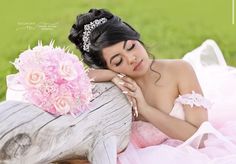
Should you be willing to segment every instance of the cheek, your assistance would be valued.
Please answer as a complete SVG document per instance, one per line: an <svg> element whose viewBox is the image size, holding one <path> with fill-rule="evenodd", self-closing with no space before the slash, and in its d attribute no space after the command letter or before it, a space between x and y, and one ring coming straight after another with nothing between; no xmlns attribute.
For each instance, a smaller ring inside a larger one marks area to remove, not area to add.
<svg viewBox="0 0 236 164"><path fill-rule="evenodd" d="M120 71L120 67L116 67L109 65L107 65L108 69L114 72L115 72L119 73Z"/></svg>
<svg viewBox="0 0 236 164"><path fill-rule="evenodd" d="M147 51L143 48L143 47L139 49L139 51L142 55L143 56L147 56L148 57Z"/></svg>
<svg viewBox="0 0 236 164"><path fill-rule="evenodd" d="M113 67L112 70L116 72L121 73L125 71L126 71L125 66L121 66L117 67Z"/></svg>
<svg viewBox="0 0 236 164"><path fill-rule="evenodd" d="M141 54L141 56L148 56L148 54L145 48L140 44L141 45L138 45L137 49L136 49L138 54Z"/></svg>

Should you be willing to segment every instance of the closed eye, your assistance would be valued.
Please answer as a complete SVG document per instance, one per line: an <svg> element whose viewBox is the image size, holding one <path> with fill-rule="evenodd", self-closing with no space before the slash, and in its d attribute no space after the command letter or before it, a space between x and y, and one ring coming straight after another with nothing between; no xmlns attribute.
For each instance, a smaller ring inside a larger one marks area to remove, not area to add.
<svg viewBox="0 0 236 164"><path fill-rule="evenodd" d="M135 44L131 44L133 45L131 47L127 49L127 51L131 51L135 46ZM118 66L122 63L123 59L121 58L119 62L114 65L117 66Z"/></svg>
<svg viewBox="0 0 236 164"><path fill-rule="evenodd" d="M135 44L132 44L132 46L126 50L128 51L132 50L135 46Z"/></svg>
<svg viewBox="0 0 236 164"><path fill-rule="evenodd" d="M122 63L123 59L121 58L119 62L114 65L117 66L118 66Z"/></svg>

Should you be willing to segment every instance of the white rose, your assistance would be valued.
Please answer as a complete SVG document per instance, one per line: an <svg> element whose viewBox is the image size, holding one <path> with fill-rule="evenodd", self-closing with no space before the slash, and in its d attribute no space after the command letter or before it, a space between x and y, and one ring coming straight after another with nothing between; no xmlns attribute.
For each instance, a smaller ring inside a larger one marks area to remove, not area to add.
<svg viewBox="0 0 236 164"><path fill-rule="evenodd" d="M26 80L25 78L27 84L31 86L37 87L38 86L45 80L45 76L44 72L43 72L40 70L31 70L31 71L27 73L26 78Z"/></svg>
<svg viewBox="0 0 236 164"><path fill-rule="evenodd" d="M73 63L66 61L65 62L61 62L60 65L59 70L59 74L65 79L70 81L71 80L72 80L76 79L77 75L78 75L73 65Z"/></svg>
<svg viewBox="0 0 236 164"><path fill-rule="evenodd" d="M57 111L61 114L65 114L69 112L71 108L71 98L68 96L59 96L61 97L57 97L55 103L54 101L54 105Z"/></svg>

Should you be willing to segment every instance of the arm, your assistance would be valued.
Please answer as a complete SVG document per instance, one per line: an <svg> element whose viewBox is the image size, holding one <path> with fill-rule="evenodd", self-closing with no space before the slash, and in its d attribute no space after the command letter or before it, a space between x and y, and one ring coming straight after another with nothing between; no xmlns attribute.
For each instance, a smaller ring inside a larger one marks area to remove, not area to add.
<svg viewBox="0 0 236 164"><path fill-rule="evenodd" d="M203 107L199 107L193 106L193 108L187 105L183 106L185 114L185 120L183 120L176 118L164 113L157 109L147 104L145 98L144 98L141 90L135 82L130 79L126 79L126 83L133 84L128 87L134 86L139 89L135 92L128 92L127 94L132 97L136 98L139 113L147 120L162 131L164 133L170 137L181 140L186 140L195 133L195 132L201 124L203 122L207 120L207 112ZM178 78L177 81L178 89L181 94L191 93L193 90L197 93L202 94L202 92L196 76L191 66L187 63L183 61L177 61L173 66L173 75Z"/></svg>
<svg viewBox="0 0 236 164"><path fill-rule="evenodd" d="M88 71L88 75L91 80L92 78L92 81L97 82L102 82L111 81L115 84L122 90L124 89L122 85L121 87L120 84L121 80L119 79L117 75L119 75L119 74L108 69L96 69L90 68ZM127 96L127 98L131 105L134 110L135 113L133 114L136 116L138 116L137 111L136 103L135 99L131 98L133 97Z"/></svg>
<svg viewBox="0 0 236 164"><path fill-rule="evenodd" d="M179 64L179 69L178 88L181 96L182 95L187 94L192 92L193 91L201 95L203 95L201 88L195 73L191 65L188 63L184 61L181 61L177 64ZM207 111L204 107L200 106L200 107L195 106L191 107L190 105L183 105L183 107L185 115L185 121L186 121L194 126L198 128L203 122L208 120L208 116Z"/></svg>
<svg viewBox="0 0 236 164"><path fill-rule="evenodd" d="M189 123L185 121L171 116L149 105L146 101L139 86L131 79L127 77L125 77L121 78L125 81L124 87L128 88L129 89L123 92L124 93L129 96L134 98L136 100L136 104L139 114L146 120L151 123L160 130L167 135L172 138L181 140L185 140L189 138L197 129L198 128ZM137 88L135 92L132 92L133 88Z"/></svg>
<svg viewBox="0 0 236 164"><path fill-rule="evenodd" d="M173 138L183 140L183 141L191 137L201 124L203 122L207 120L207 112L205 108L195 106L191 107L188 105L183 105L183 107L185 115L185 120L181 120L164 113L152 107L148 106L145 107L141 114L149 121L170 137ZM200 86L197 78L193 69L189 63L182 61L178 61L174 66L174 74L178 76L177 82L180 95L190 93L193 91L202 95L201 87Z"/></svg>
<svg viewBox="0 0 236 164"><path fill-rule="evenodd" d="M184 141L186 140L194 134L197 129L198 128L189 123L185 121L171 116L165 113L164 113L157 109L151 106L147 105L142 112L142 109L140 112L141 115L151 123L168 136L172 138L177 139Z"/></svg>
<svg viewBox="0 0 236 164"><path fill-rule="evenodd" d="M88 71L88 75L90 79L92 79L96 82L101 82L110 81L118 74L108 69L96 69L90 68Z"/></svg>

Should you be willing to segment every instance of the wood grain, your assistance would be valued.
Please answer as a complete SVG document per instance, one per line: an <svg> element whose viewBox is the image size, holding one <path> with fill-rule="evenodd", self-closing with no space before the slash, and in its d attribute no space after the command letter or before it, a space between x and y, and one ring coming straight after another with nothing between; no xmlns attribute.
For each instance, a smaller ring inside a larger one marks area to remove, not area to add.
<svg viewBox="0 0 236 164"><path fill-rule="evenodd" d="M75 118L69 115L60 116L56 117L46 112L31 104L14 101L5 101L0 103L0 163L22 163L26 164L39 163L49 163L56 161L67 159L77 159L80 157L86 157L92 164L116 164L116 159L117 151L122 151L128 144L132 118L131 113L131 107L126 98L117 87L110 83L97 83L92 91L96 96L91 102L90 107L88 112L86 112Z"/></svg>

